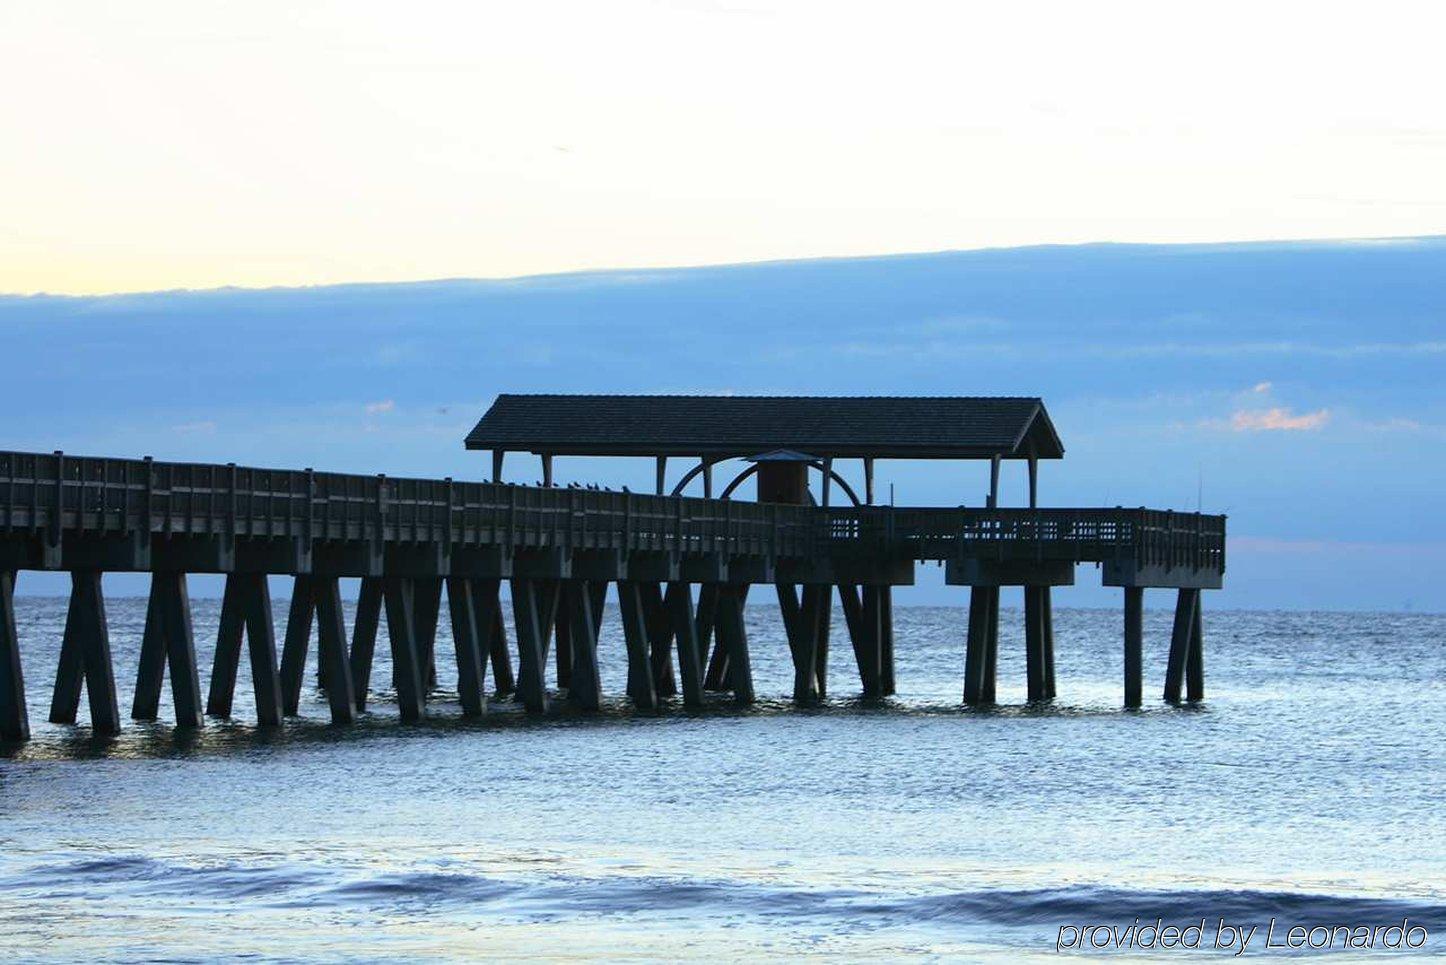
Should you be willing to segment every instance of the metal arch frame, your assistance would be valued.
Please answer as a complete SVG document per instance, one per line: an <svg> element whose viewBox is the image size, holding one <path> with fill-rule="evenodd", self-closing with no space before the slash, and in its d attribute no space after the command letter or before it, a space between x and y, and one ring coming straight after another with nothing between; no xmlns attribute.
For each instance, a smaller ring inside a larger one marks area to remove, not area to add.
<svg viewBox="0 0 1446 965"><path fill-rule="evenodd" d="M750 477L756 474L759 468L759 464L755 463L736 476L723 490L717 498L726 500L736 488ZM855 507L864 505L859 499L856 493L843 477L835 470L830 469L827 474L832 480L836 481L848 496ZM822 474L825 470L822 461L808 461L806 465L817 470ZM674 490L675 495L679 494L679 489L702 467L698 467L679 483L679 487Z"/></svg>

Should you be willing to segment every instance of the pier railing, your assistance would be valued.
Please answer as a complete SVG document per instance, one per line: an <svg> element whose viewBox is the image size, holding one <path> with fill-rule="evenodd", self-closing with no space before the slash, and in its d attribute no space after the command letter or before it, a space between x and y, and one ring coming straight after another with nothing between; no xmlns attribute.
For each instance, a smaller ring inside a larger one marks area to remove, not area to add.
<svg viewBox="0 0 1446 965"><path fill-rule="evenodd" d="M0 451L0 535L32 534L58 545L63 535L150 534L327 540L482 545L534 548L649 550L796 557L835 553L936 560L964 557L1088 561L1130 558L1141 564L1225 568L1225 517L1138 509L997 509L864 507L834 509L571 488L545 488L487 483L169 462Z"/></svg>

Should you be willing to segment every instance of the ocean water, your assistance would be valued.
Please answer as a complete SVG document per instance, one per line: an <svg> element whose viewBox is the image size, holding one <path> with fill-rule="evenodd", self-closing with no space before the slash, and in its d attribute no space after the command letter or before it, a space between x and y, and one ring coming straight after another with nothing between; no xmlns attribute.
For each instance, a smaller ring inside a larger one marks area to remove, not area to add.
<svg viewBox="0 0 1446 965"><path fill-rule="evenodd" d="M1147 707L1121 711L1121 613L1066 609L1056 612L1058 699L1046 707L1025 706L1020 612L1003 611L998 709L962 708L964 609L896 607L897 697L861 702L841 614L835 614L828 703L814 710L790 707L791 670L776 608L758 605L747 613L760 704L638 714L621 700L626 663L615 611L609 611L600 650L604 689L615 697L602 715L528 718L509 700L493 700L487 719L463 721L456 702L445 617L439 639L441 690L425 723L401 725L382 690L359 725L333 729L310 670L300 718L273 732L255 731L244 658L234 721L211 721L198 733L133 722L113 741L76 728L44 723L66 607L62 599L17 600L34 739L0 748L0 947L15 961L548 959L941 958L955 960L1056 959L1082 925L1205 924L1200 944L1211 947L1219 924L1259 926L1248 951L1263 955L1268 921L1279 944L1290 925L1422 925L1425 956L1446 951L1446 616L1208 611L1205 620L1207 701L1179 709L1159 702L1170 612L1147 610ZM122 712L128 711L145 601L112 599L109 612ZM216 601L193 601L204 689L218 614ZM1140 947L1147 930L1125 951L1168 959L1179 952ZM390 680L383 644L373 684Z"/></svg>

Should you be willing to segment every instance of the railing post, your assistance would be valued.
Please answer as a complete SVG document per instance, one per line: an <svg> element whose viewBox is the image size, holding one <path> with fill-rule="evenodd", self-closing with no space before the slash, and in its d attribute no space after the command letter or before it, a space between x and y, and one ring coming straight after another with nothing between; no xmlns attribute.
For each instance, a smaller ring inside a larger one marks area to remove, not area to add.
<svg viewBox="0 0 1446 965"><path fill-rule="evenodd" d="M227 531L233 543L238 533L238 524L237 465L233 461L227 464L229 472L229 490Z"/></svg>
<svg viewBox="0 0 1446 965"><path fill-rule="evenodd" d="M49 543L53 546L59 546L62 539L62 527L64 480L64 467L65 457L62 450L55 450L53 454L55 461L55 495L54 506L50 523Z"/></svg>
<svg viewBox="0 0 1446 965"><path fill-rule="evenodd" d="M372 538L377 555L382 553L385 545L386 507L387 478L385 474L378 473L376 477L377 488L374 506Z"/></svg>
<svg viewBox="0 0 1446 965"><path fill-rule="evenodd" d="M314 537L314 522L315 482L313 468L307 466L304 470L305 486L305 495L306 499L304 517L305 521L304 546L309 553Z"/></svg>
<svg viewBox="0 0 1446 965"><path fill-rule="evenodd" d="M154 469L152 456L146 455L142 459L144 476L143 501L142 509L143 517L141 522L143 533L149 534L153 523L153 481Z"/></svg>
<svg viewBox="0 0 1446 965"><path fill-rule="evenodd" d="M453 478L448 476L444 478L446 489L444 534L445 544L449 554L453 539Z"/></svg>

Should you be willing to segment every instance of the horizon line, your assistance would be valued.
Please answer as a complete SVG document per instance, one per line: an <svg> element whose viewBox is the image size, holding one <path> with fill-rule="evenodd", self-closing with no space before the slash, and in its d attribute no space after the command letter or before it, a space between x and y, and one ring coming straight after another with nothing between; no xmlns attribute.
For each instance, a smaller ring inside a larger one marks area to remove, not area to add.
<svg viewBox="0 0 1446 965"><path fill-rule="evenodd" d="M121 289L100 292L72 293L53 291L0 291L0 300L13 301L36 299L75 300L180 295L292 293L328 289L457 284L507 284L639 274L673 274L724 269L794 265L832 262L900 260L954 255L1034 251L1054 249L1115 248L1249 248L1409 244L1446 242L1446 233L1419 235L1358 236L1255 239L1218 241L1127 241L1045 242L1021 245L991 245L869 254L826 255L685 264L591 268L513 275L472 275L427 277L385 280L321 282L311 284L255 286L233 285L193 288Z"/></svg>

